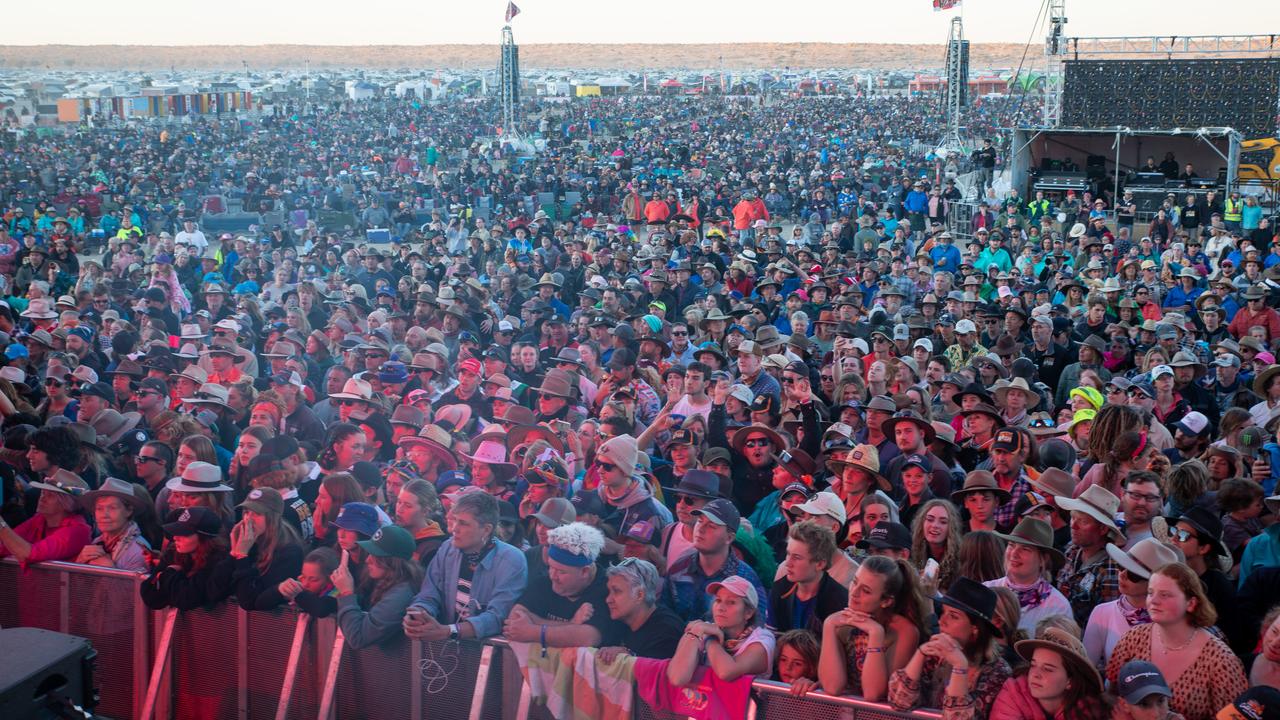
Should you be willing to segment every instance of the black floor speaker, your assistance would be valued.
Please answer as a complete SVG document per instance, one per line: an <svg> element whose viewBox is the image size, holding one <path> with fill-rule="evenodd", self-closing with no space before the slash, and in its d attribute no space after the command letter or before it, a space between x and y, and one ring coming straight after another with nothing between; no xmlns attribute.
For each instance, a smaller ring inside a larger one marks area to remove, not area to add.
<svg viewBox="0 0 1280 720"><path fill-rule="evenodd" d="M50 718L77 718L92 717L92 709L97 705L97 694L94 684L94 661L97 654L87 639L35 628L11 628L0 630L0 718L7 720L28 720Z"/></svg>

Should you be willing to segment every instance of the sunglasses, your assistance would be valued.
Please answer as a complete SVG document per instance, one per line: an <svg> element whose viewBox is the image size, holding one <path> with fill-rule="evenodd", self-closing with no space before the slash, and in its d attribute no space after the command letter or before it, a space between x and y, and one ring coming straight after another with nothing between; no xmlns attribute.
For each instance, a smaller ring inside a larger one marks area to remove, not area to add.
<svg viewBox="0 0 1280 720"><path fill-rule="evenodd" d="M365 359L385 359L389 356L387 354L379 352L365 352Z"/></svg>
<svg viewBox="0 0 1280 720"><path fill-rule="evenodd" d="M674 331L670 334L675 337L684 337L688 335L688 331Z"/></svg>
<svg viewBox="0 0 1280 720"><path fill-rule="evenodd" d="M341 406L350 407L365 404L365 401L361 400L343 399L339 402Z"/></svg>
<svg viewBox="0 0 1280 720"><path fill-rule="evenodd" d="M750 448L764 447L771 446L772 442L766 438L759 438L757 439L749 439L744 443L745 447Z"/></svg>
<svg viewBox="0 0 1280 720"><path fill-rule="evenodd" d="M160 458L148 456L144 456L138 455L135 462L139 464L151 462L158 464L163 464L164 460Z"/></svg>
<svg viewBox="0 0 1280 720"><path fill-rule="evenodd" d="M783 377L783 383L789 385L796 384L802 381L802 378L794 377Z"/></svg>
<svg viewBox="0 0 1280 720"><path fill-rule="evenodd" d="M45 383L46 386L55 387L61 387L65 385L64 382L55 378L46 378Z"/></svg>
<svg viewBox="0 0 1280 720"><path fill-rule="evenodd" d="M601 472L611 472L617 469L617 465L603 461L597 460L596 463Z"/></svg>
<svg viewBox="0 0 1280 720"><path fill-rule="evenodd" d="M700 502L704 499L686 495L677 495L676 501L678 504L693 505Z"/></svg>
<svg viewBox="0 0 1280 720"><path fill-rule="evenodd" d="M1189 530L1181 528L1174 528L1170 530L1171 537L1175 538L1180 542L1187 542L1193 539L1203 544L1203 541L1198 533L1193 530Z"/></svg>

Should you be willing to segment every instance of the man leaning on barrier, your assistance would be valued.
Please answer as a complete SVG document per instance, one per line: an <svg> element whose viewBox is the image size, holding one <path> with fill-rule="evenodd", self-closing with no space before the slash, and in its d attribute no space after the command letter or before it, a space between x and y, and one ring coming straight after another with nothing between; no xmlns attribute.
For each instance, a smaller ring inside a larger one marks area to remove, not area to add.
<svg viewBox="0 0 1280 720"><path fill-rule="evenodd" d="M446 518L451 537L442 545L429 565L420 591L410 604L403 622L405 634L411 638L432 641L468 638L485 638L499 634L510 611L524 590L527 580L527 566L524 555L517 549L493 536L498 523L497 499L486 493L469 493L457 498Z"/></svg>

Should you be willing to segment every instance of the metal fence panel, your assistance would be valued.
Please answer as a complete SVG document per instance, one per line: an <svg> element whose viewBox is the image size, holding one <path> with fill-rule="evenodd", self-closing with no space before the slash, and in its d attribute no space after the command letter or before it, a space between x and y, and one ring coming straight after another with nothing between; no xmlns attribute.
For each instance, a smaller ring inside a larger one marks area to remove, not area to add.
<svg viewBox="0 0 1280 720"><path fill-rule="evenodd" d="M248 683L247 702L248 718L264 718L270 720L275 717L298 615L294 608L287 608L274 612L247 612L248 631L247 676ZM315 718L318 712L319 692L316 681L317 673L313 670L318 664L314 639L309 630L308 639L303 645L288 716L292 718Z"/></svg>
<svg viewBox="0 0 1280 720"><path fill-rule="evenodd" d="M410 685L408 679L410 667L410 643L402 635L384 644L358 650L345 646L335 692L336 716L345 720L356 720L407 717L411 703ZM424 707L424 716L431 717L430 708Z"/></svg>
<svg viewBox="0 0 1280 720"><path fill-rule="evenodd" d="M421 678L422 716L428 720L466 718L470 714L477 673L483 646L477 643L446 642L423 643L418 668L410 667L410 672L418 672ZM494 671L502 666L491 666L489 673L489 689L502 685ZM502 703L502 698L498 697L497 702ZM495 658L501 653L494 653Z"/></svg>
<svg viewBox="0 0 1280 720"><path fill-rule="evenodd" d="M70 607L67 628L69 634L89 639L98 654L95 681L100 690L100 704L96 712L108 717L127 718L133 716L136 685L134 655L135 651L148 654L146 647L135 647L134 618L134 604L139 601L136 578L84 574L68 572Z"/></svg>
<svg viewBox="0 0 1280 720"><path fill-rule="evenodd" d="M172 686L174 690L173 716L182 720L193 719L235 717L238 712L237 633L238 607L231 603L224 603L211 610L197 610L179 613L174 633L171 657Z"/></svg>
<svg viewBox="0 0 1280 720"><path fill-rule="evenodd" d="M6 627L32 627L62 632L60 593L61 571L38 565L21 568L16 564L5 563L3 571L10 575L11 583L3 586L13 588L12 594L0 592L0 604L8 605L4 614L0 614L0 621Z"/></svg>

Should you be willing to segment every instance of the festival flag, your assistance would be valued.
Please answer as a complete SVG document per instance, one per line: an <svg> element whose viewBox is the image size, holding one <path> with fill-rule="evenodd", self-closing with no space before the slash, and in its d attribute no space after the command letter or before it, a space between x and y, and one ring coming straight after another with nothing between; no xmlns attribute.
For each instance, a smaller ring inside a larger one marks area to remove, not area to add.
<svg viewBox="0 0 1280 720"><path fill-rule="evenodd" d="M514 17L520 13L520 9L513 2L509 1L505 14L505 22L510 23Z"/></svg>
<svg viewBox="0 0 1280 720"><path fill-rule="evenodd" d="M953 9L962 0L933 0L933 9L936 11L941 11Z"/></svg>

